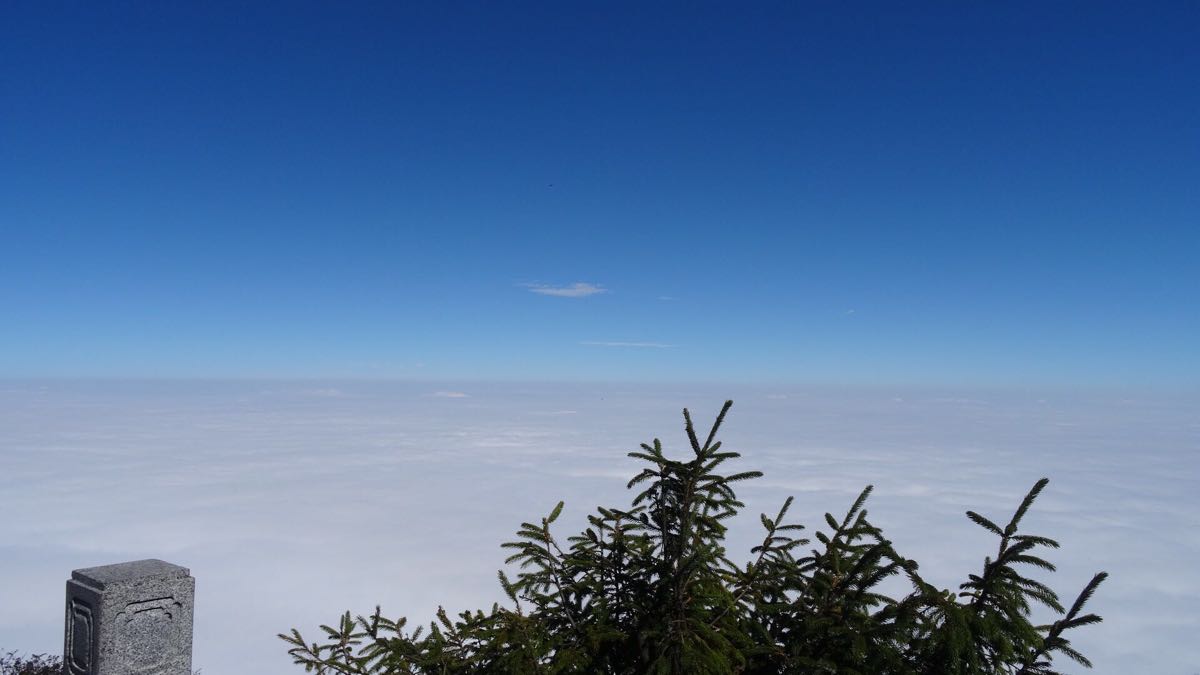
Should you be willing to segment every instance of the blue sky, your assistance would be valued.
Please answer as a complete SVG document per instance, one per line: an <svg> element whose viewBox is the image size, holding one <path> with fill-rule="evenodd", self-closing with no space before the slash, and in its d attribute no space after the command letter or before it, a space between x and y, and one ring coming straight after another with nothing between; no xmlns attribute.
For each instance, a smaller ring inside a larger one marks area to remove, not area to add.
<svg viewBox="0 0 1200 675"><path fill-rule="evenodd" d="M495 378L1192 386L1200 377L1200 235L1199 6L1194 3L1108 4L880 5L535 3L334 5L291 3L160 5L148 3L7 3L0 18L0 376Z"/></svg>

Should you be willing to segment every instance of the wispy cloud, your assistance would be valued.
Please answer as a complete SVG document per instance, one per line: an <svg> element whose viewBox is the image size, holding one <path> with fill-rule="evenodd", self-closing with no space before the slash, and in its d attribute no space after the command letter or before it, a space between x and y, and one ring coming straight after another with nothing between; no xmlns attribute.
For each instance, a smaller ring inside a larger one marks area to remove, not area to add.
<svg viewBox="0 0 1200 675"><path fill-rule="evenodd" d="M437 391L430 396L440 398L468 398L470 394L458 391Z"/></svg>
<svg viewBox="0 0 1200 675"><path fill-rule="evenodd" d="M589 346L595 346L621 348L671 348L675 345L655 342L635 342L613 341L584 341L580 343Z"/></svg>
<svg viewBox="0 0 1200 675"><path fill-rule="evenodd" d="M340 398L346 395L341 389L335 388L308 388L297 391L297 393L304 396L323 398Z"/></svg>
<svg viewBox="0 0 1200 675"><path fill-rule="evenodd" d="M608 290L599 285L583 282L578 282L565 286L556 286L544 284L535 284L527 283L521 285L531 292L537 294L558 297L581 298L604 293Z"/></svg>

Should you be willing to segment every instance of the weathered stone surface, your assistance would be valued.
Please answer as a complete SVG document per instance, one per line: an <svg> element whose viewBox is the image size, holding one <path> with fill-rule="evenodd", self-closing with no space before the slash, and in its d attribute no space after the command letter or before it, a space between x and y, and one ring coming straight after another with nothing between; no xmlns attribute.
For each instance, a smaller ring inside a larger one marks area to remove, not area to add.
<svg viewBox="0 0 1200 675"><path fill-rule="evenodd" d="M191 675L192 628L195 582L188 569L159 560L152 559L76 570L67 584L64 675Z"/></svg>

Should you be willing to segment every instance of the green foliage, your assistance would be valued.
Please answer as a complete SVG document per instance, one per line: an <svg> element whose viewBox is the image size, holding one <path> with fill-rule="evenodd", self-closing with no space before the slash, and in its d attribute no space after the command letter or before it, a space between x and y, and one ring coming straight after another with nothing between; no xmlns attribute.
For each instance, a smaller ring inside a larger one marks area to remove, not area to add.
<svg viewBox="0 0 1200 675"><path fill-rule="evenodd" d="M1102 619L1081 610L1106 575L1097 573L1066 612L1053 590L1026 575L1027 569L1054 571L1042 551L1059 547L1054 540L1020 531L1021 521L1048 481L1038 480L1003 528L973 511L967 518L998 537L997 553L954 592L935 588L919 576L917 563L900 555L867 517L868 485L840 519L825 513L825 529L813 533L816 543L800 536L803 526L789 521L790 496L774 516L759 515L765 535L744 566L729 560L723 545L727 521L742 508L733 486L762 475L758 472L722 473L722 465L740 455L722 449L715 436L732 402L727 402L702 444L685 409L685 431L692 451L685 460L669 459L658 439L629 454L645 466L627 485L637 491L628 509L599 507L580 534L560 540L551 531L564 506L560 501L541 521L522 523L513 541L502 544L519 570L515 580L499 571L498 580L511 606L494 605L489 611L464 612L452 618L440 607L435 622L409 630L405 619L343 615L335 626L321 626L325 640L309 643L294 629L282 637L296 663L319 675L516 673L695 674L829 673L875 675L1054 675L1053 658L1059 654L1090 667L1063 634ZM890 577L906 578L913 590L901 599L880 593L879 584ZM1029 618L1035 604L1064 616L1050 625L1034 626Z"/></svg>
<svg viewBox="0 0 1200 675"><path fill-rule="evenodd" d="M0 675L60 675L63 668L61 658L43 654L35 654L27 656L21 656L13 651L0 654Z"/></svg>
<svg viewBox="0 0 1200 675"><path fill-rule="evenodd" d="M32 654L28 656L20 656L15 650L0 654L0 675L62 675L64 668L62 658L53 655L43 654ZM195 670L192 675L201 675L201 670Z"/></svg>

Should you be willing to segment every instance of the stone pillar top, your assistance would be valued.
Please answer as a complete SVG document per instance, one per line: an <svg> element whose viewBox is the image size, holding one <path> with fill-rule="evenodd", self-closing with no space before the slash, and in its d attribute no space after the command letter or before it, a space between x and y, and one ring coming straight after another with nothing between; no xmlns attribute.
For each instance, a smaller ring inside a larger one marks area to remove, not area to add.
<svg viewBox="0 0 1200 675"><path fill-rule="evenodd" d="M149 559L75 570L66 584L66 624L64 640L64 675L192 675L191 656L195 580L186 568L155 559Z"/></svg>
<svg viewBox="0 0 1200 675"><path fill-rule="evenodd" d="M146 559L135 561L74 570L71 575L73 579L99 590L136 583L140 583L151 579L160 580L188 577L190 573L187 568L156 559Z"/></svg>

